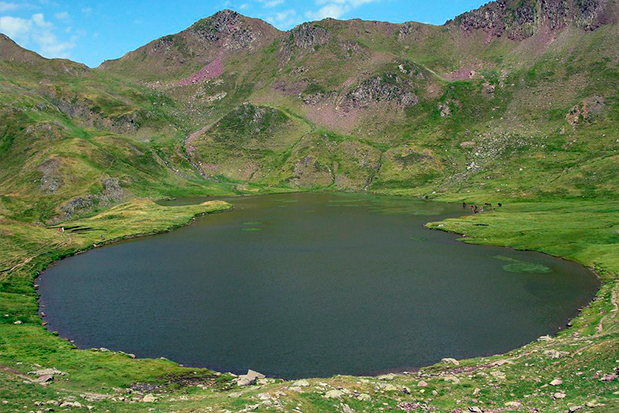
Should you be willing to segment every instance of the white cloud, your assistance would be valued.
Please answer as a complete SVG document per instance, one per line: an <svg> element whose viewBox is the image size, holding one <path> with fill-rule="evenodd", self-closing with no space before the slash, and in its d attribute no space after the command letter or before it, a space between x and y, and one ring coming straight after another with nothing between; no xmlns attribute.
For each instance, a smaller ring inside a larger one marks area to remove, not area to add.
<svg viewBox="0 0 619 413"><path fill-rule="evenodd" d="M284 0L259 0L262 5L267 8L272 8L281 5L286 1Z"/></svg>
<svg viewBox="0 0 619 413"><path fill-rule="evenodd" d="M19 8L21 6L20 5L13 3L4 2L0 2L0 12L5 12L15 10Z"/></svg>
<svg viewBox="0 0 619 413"><path fill-rule="evenodd" d="M276 13L273 15L266 17L266 20L270 23L280 28L284 29L291 28L298 24L302 22L302 17L293 9L288 9Z"/></svg>
<svg viewBox="0 0 619 413"><path fill-rule="evenodd" d="M306 17L318 20L323 19L328 17L333 18L339 18L349 11L362 5L374 2L380 1L382 0L316 0L316 6L323 6L318 9L319 10L306 12Z"/></svg>
<svg viewBox="0 0 619 413"><path fill-rule="evenodd" d="M37 13L31 16L33 17L30 19L34 22L36 26L43 28L48 28L52 27L52 24L46 21L45 20L44 15L41 13Z"/></svg>
<svg viewBox="0 0 619 413"><path fill-rule="evenodd" d="M56 19L61 20L68 20L70 17L69 13L66 11L63 12L55 13L54 16Z"/></svg>
<svg viewBox="0 0 619 413"><path fill-rule="evenodd" d="M351 9L346 5L334 4L328 4L320 8L316 11L310 11L306 12L306 16L311 19L320 20L327 18L338 18Z"/></svg>
<svg viewBox="0 0 619 413"><path fill-rule="evenodd" d="M41 54L47 57L69 57L71 51L75 45L75 38L71 38L70 41L66 41L60 40L54 32L54 28L53 24L47 21L42 13L36 13L28 19L10 16L4 16L0 17L0 31L28 47L31 47Z"/></svg>
<svg viewBox="0 0 619 413"><path fill-rule="evenodd" d="M90 7L86 7L81 9L82 14L86 15L90 15L92 12L94 10Z"/></svg>

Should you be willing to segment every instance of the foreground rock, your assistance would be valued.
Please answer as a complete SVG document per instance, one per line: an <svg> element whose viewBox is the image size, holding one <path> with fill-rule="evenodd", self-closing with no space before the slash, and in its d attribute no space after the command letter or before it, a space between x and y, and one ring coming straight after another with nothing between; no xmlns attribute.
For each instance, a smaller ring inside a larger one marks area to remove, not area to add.
<svg viewBox="0 0 619 413"><path fill-rule="evenodd" d="M238 376L235 381L240 386L247 386L251 385L256 384L257 380L262 379L266 378L265 377L264 375L258 372L249 369L247 373L248 374Z"/></svg>

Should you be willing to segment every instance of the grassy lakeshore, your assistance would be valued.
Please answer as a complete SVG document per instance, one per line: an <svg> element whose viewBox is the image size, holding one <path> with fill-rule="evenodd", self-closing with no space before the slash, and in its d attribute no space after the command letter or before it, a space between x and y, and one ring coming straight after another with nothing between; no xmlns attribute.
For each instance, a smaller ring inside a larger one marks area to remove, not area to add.
<svg viewBox="0 0 619 413"><path fill-rule="evenodd" d="M36 274L55 260L97 245L126 238L163 232L188 223L197 215L228 210L232 205L220 201L188 206L165 207L148 200L134 200L90 217L66 223L64 234L57 229L5 219L0 220L2 263L0 303L0 400L2 411L43 411L51 407L56 411L78 411L90 408L95 411L292 411L296 408L304 412L393 410L398 411L454 411L479 408L484 411L565 411L580 406L582 411L611 412L619 407L618 381L604 381L619 365L619 322L617 311L619 260L619 201L555 201L506 204L500 210L427 224L431 228L465 234L463 242L500 245L520 249L535 250L576 261L594 269L602 277L603 284L594 302L566 329L553 338L546 338L500 356L445 362L408 374L367 377L340 376L295 382L268 379L255 386L237 387L231 375L184 367L164 359L133 359L131 355L102 349L78 350L70 343L47 331L41 324L34 281ZM51 367L66 374L57 374L47 386L36 383L37 375L27 373Z"/></svg>

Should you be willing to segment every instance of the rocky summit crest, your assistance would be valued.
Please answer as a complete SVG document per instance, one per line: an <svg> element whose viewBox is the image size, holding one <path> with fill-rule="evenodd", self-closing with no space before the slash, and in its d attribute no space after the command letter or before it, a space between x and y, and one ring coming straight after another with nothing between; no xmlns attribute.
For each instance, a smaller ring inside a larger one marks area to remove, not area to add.
<svg viewBox="0 0 619 413"><path fill-rule="evenodd" d="M446 23L449 26L455 26L461 30L467 32L478 30L482 30L494 37L506 36L513 40L520 40L530 37L544 27L553 30L562 29L571 23L585 30L593 30L605 24L613 23L618 21L617 0L498 0L489 3L475 10L465 13Z"/></svg>

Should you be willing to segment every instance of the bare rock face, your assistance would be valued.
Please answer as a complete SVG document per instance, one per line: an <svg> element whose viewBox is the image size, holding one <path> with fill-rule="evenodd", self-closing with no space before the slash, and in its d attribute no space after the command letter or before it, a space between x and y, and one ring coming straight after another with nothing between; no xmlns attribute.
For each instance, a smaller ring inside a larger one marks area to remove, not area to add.
<svg viewBox="0 0 619 413"><path fill-rule="evenodd" d="M311 49L324 44L328 41L329 36L327 30L320 26L314 23L304 23L290 31L289 38L285 40L289 44L291 44L300 49Z"/></svg>
<svg viewBox="0 0 619 413"><path fill-rule="evenodd" d="M537 18L537 9L535 3L531 2L517 2L510 0L500 0L490 3L480 8L467 13L462 14L455 19L455 24L463 31L467 32L479 30L483 30L493 36L500 37L506 34L508 38L515 40L521 40L534 34L535 23Z"/></svg>
<svg viewBox="0 0 619 413"><path fill-rule="evenodd" d="M53 104L59 111L70 117L78 119L86 125L91 127L108 130L118 133L126 133L131 134L137 132L142 121L151 115L147 112L143 111L134 111L124 114L116 116L108 116L97 109L97 104L81 96L59 96L53 88L44 88L41 92L48 97L49 102Z"/></svg>
<svg viewBox="0 0 619 413"><path fill-rule="evenodd" d="M60 207L60 214L51 222L60 222L66 220L83 213L98 205L106 207L122 201L126 199L127 193L120 185L119 180L112 178L106 178L101 183L103 187L102 191L96 194L81 196L71 199Z"/></svg>
<svg viewBox="0 0 619 413"><path fill-rule="evenodd" d="M411 89L411 85L396 75L390 74L384 74L386 75L373 77L364 81L346 95L344 101L344 108L361 108L366 107L373 103L384 102L393 102L402 107L411 107L417 104L419 99Z"/></svg>
<svg viewBox="0 0 619 413"><path fill-rule="evenodd" d="M254 31L250 25L245 23L239 13L231 10L223 10L206 19L200 21L192 27L193 32L200 38L210 43L216 43L222 41L224 47L228 50L240 50L251 46L259 38L259 33Z"/></svg>
<svg viewBox="0 0 619 413"><path fill-rule="evenodd" d="M543 25L552 30L559 30L572 23L585 30L594 30L602 25L616 20L616 16L611 9L612 0L580 0L576 1L560 0L497 0L477 9L459 16L453 21L448 21L446 25L456 25L461 31L468 32L482 30L495 38L505 36L513 40L522 40L535 34Z"/></svg>
<svg viewBox="0 0 619 413"><path fill-rule="evenodd" d="M50 193L54 193L63 185L63 181L59 171L60 163L59 159L51 158L43 162L37 169L42 175L39 186L42 191Z"/></svg>
<svg viewBox="0 0 619 413"><path fill-rule="evenodd" d="M229 10L223 10L206 19L200 21L193 26L193 31L206 40L210 42L216 42L225 36L234 33L239 27L240 19L240 15L236 12Z"/></svg>
<svg viewBox="0 0 619 413"><path fill-rule="evenodd" d="M606 106L603 97L598 96L594 96L589 98L584 99L582 103L576 105L570 110L566 116L568 123L575 126L582 122L590 121L596 117L602 115Z"/></svg>

